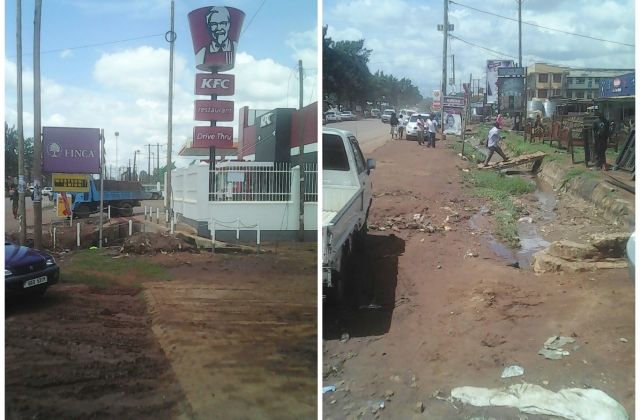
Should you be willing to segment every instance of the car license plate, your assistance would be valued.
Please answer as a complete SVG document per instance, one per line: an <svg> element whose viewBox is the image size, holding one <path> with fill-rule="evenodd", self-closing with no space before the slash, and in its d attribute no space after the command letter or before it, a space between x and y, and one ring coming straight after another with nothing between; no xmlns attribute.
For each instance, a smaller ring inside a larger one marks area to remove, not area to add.
<svg viewBox="0 0 640 420"><path fill-rule="evenodd" d="M37 278L28 280L24 283L23 288L27 288L42 284L47 282L47 276L42 276Z"/></svg>

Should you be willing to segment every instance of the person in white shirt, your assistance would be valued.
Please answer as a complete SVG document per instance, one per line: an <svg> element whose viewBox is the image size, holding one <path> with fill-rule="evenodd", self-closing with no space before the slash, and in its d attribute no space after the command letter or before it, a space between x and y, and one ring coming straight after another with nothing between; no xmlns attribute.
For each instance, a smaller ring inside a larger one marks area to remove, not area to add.
<svg viewBox="0 0 640 420"><path fill-rule="evenodd" d="M436 124L434 120L429 117L426 122L427 126L426 127L428 131L427 142L427 147L431 147L435 148L436 126Z"/></svg>
<svg viewBox="0 0 640 420"><path fill-rule="evenodd" d="M509 159L504 153L499 145L500 140L504 139L506 137L502 137L500 133L500 123L496 122L493 127L489 132L487 138L487 147L489 148L489 152L483 166L488 166L490 159L496 151L502 158L504 162L508 161Z"/></svg>
<svg viewBox="0 0 640 420"><path fill-rule="evenodd" d="M398 119L398 127L397 125L398 137L396 138L402 139L405 127L406 122L404 116L401 114Z"/></svg>

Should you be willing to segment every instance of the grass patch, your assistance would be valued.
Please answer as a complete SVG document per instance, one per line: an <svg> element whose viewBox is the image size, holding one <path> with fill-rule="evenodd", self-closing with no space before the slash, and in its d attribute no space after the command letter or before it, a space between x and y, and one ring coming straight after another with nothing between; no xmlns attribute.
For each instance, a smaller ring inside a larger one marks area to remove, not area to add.
<svg viewBox="0 0 640 420"><path fill-rule="evenodd" d="M535 188L534 184L519 177L510 177L498 172L490 171L485 171L474 170L464 174L465 181L472 187L474 195L480 197L488 199L491 204L496 222L496 228L494 233L510 246L515 247L519 246L519 241L516 222L520 215L521 210L515 203L513 198L520 195L532 192Z"/></svg>
<svg viewBox="0 0 640 420"><path fill-rule="evenodd" d="M156 280L171 280L171 275L165 268L154 264L144 257L114 258L110 255L106 255L104 250L83 250L74 254L61 270L61 275L64 282L83 284L103 288L115 285L123 285L137 287L141 287L142 282Z"/></svg>

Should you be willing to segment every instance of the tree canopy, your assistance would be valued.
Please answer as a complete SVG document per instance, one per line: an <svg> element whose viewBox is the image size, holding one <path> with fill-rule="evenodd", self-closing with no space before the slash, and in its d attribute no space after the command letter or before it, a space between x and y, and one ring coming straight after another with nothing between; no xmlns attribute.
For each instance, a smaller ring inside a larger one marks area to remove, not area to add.
<svg viewBox="0 0 640 420"><path fill-rule="evenodd" d="M5 176L14 178L18 177L18 134L15 126L9 127L5 121ZM24 143L25 178L30 180L33 163L33 138L25 138Z"/></svg>
<svg viewBox="0 0 640 420"><path fill-rule="evenodd" d="M395 105L411 105L416 104L422 100L419 90L410 79L405 78L399 79L390 74L385 74L381 71L371 74L368 67L369 58L373 50L364 48L364 39L353 41L333 41L327 34L327 26L323 26L323 87L325 99L330 101L348 105L357 104L385 102Z"/></svg>

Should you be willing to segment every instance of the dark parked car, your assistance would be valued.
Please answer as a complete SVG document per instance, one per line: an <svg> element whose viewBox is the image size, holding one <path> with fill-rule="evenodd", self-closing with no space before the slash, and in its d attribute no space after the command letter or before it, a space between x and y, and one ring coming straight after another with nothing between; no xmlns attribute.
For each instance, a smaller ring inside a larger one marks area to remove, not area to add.
<svg viewBox="0 0 640 420"><path fill-rule="evenodd" d="M19 246L5 241L5 292L6 296L15 295L34 294L39 295L43 294L48 287L58 282L59 278L59 268L52 256L44 252L24 246Z"/></svg>

